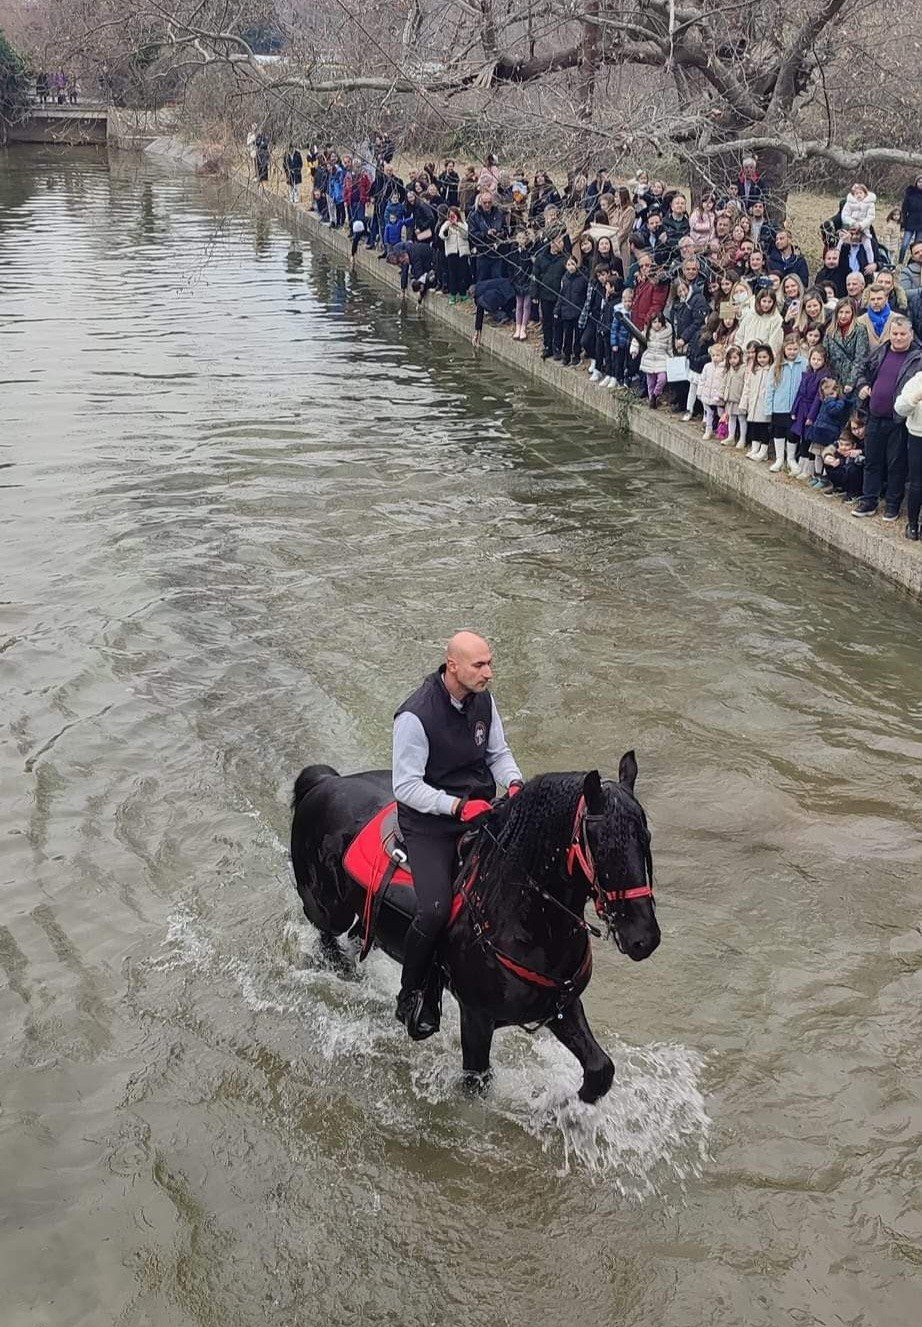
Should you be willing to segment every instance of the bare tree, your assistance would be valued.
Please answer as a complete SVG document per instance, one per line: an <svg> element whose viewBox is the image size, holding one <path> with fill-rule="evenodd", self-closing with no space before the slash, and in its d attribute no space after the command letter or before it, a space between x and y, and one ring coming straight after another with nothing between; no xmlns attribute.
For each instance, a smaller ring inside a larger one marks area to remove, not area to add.
<svg viewBox="0 0 922 1327"><path fill-rule="evenodd" d="M805 0L803 7L772 0L756 6L733 0L451 0L311 0L55 0L59 27L72 52L92 60L114 44L124 59L143 57L153 79L192 79L229 70L235 95L290 108L293 115L329 115L356 98L364 115L382 114L440 126L443 137L471 125L508 133L511 123L521 125L523 153L545 129L585 153L605 150L609 159L657 152L676 160L698 178L724 183L745 153L756 154L782 193L793 167L805 161L852 174L889 165L922 167L912 101L903 109L892 83L889 115L877 116L878 136L836 117L836 105L876 81L867 74L857 37L876 23L893 29L893 12L880 0ZM251 33L266 23L279 30L284 59L268 65L255 49ZM621 70L629 81L613 91L611 77Z"/></svg>

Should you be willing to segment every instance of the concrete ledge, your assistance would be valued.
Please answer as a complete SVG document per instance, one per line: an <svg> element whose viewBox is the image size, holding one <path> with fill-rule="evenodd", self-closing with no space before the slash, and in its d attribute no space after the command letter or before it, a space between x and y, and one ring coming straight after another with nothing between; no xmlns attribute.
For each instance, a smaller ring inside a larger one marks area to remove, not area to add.
<svg viewBox="0 0 922 1327"><path fill-rule="evenodd" d="M604 391L590 383L586 374L542 359L533 344L512 341L509 330L484 326L481 353L488 353L553 391L610 420L618 431L627 431L669 455L675 461L747 505L781 517L808 538L846 554L851 564L857 560L922 600L922 545L902 538L903 522L884 527L879 519L856 521L840 502L827 499L788 476L769 474L767 465L746 461L744 453L702 440L698 429L627 399L627 394ZM349 263L351 244L346 234L331 231L304 208L268 190L262 190L235 172L230 176L248 198ZM469 341L473 328L473 305L449 306L444 297L429 295L424 306L424 317L439 321ZM400 296L398 271L361 246L354 267ZM148 149L189 165L203 161L200 153L173 140L160 140Z"/></svg>

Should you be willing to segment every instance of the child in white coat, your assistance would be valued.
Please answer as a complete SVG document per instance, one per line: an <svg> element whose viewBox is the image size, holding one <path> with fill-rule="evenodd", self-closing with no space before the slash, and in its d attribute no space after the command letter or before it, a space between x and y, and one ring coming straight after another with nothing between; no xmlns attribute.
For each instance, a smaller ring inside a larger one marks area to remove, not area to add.
<svg viewBox="0 0 922 1327"><path fill-rule="evenodd" d="M860 227L865 235L868 235L875 219L876 211L876 195L868 190L864 184L856 181L851 188L841 209L842 224L844 228L855 227Z"/></svg>
<svg viewBox="0 0 922 1327"><path fill-rule="evenodd" d="M645 333L646 345L640 363L640 369L646 375L647 393L650 408L656 409L666 384L666 362L672 350L672 331L661 313L653 316L648 322Z"/></svg>
<svg viewBox="0 0 922 1327"><path fill-rule="evenodd" d="M698 386L698 399L703 406L704 420L703 440L709 440L714 434L715 418L719 407L723 404L721 394L723 383L725 350L721 344L713 344L709 351L709 361L703 368Z"/></svg>

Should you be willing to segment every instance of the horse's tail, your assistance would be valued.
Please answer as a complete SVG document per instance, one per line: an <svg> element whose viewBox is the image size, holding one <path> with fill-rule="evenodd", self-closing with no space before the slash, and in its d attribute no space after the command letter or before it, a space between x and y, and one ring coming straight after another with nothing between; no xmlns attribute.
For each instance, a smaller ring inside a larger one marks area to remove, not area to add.
<svg viewBox="0 0 922 1327"><path fill-rule="evenodd" d="M291 806L294 810L302 798L318 784L328 777L339 777L338 771L327 765L319 764L306 767L300 772L295 781Z"/></svg>

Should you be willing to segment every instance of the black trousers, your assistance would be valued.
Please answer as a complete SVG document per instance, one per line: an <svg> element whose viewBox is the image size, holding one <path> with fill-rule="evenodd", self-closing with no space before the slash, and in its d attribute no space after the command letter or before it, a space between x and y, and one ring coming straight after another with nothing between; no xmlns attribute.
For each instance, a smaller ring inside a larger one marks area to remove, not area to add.
<svg viewBox="0 0 922 1327"><path fill-rule="evenodd" d="M543 334L544 350L549 357L559 348L559 332L560 324L555 320L554 311L557 303L555 299L546 300L542 299L540 303L541 321Z"/></svg>
<svg viewBox="0 0 922 1327"><path fill-rule="evenodd" d="M908 467L907 512L908 522L912 525L918 525L920 513L922 506L922 436L917 436L908 432L907 437Z"/></svg>
<svg viewBox="0 0 922 1327"><path fill-rule="evenodd" d="M560 349L564 361L578 357L580 348L578 337L578 329L576 320L561 321Z"/></svg>
<svg viewBox="0 0 922 1327"><path fill-rule="evenodd" d="M863 499L877 503L883 492L886 508L897 512L902 503L907 477L907 433L905 422L901 417L893 415L884 417L871 415L868 420L864 448L865 453Z"/></svg>
<svg viewBox="0 0 922 1327"><path fill-rule="evenodd" d="M469 282L469 261L467 257L456 254L446 255L448 295L458 296L466 293Z"/></svg>
<svg viewBox="0 0 922 1327"><path fill-rule="evenodd" d="M613 376L613 355L609 332L597 331L596 336L594 357L597 370L605 376Z"/></svg>
<svg viewBox="0 0 922 1327"><path fill-rule="evenodd" d="M452 887L457 868L457 842L465 827L459 823L456 830L446 830L440 823L433 826L434 832L426 833L408 825L400 818L400 832L408 853L410 868L413 876L417 901L416 928L431 941L437 940L448 921L452 899Z"/></svg>

